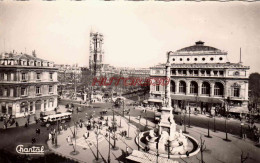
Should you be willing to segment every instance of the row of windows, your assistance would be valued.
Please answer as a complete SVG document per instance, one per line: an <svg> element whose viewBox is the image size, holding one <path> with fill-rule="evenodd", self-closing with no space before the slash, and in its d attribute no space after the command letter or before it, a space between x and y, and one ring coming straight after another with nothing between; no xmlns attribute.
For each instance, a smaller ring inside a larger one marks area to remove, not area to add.
<svg viewBox="0 0 260 163"><path fill-rule="evenodd" d="M221 57L219 57L219 61L222 61L224 59ZM210 61L214 61L214 58L212 57L211 56ZM203 57L201 60L204 61L207 59ZM179 58L179 61L183 61L183 58ZM194 61L198 61L198 58L194 58ZM189 61L192 59L188 58L185 60ZM176 61L176 58L171 59L174 61Z"/></svg>
<svg viewBox="0 0 260 163"><path fill-rule="evenodd" d="M3 88L5 89L0 89L0 96L7 97L14 97L15 95L14 91L16 90L13 88L8 88L10 89L6 88ZM22 87L21 90L21 96L25 96L28 95L28 89L26 87ZM36 94L41 94L41 88L40 86L36 86L35 89ZM49 93L53 93L53 86L49 86L48 91Z"/></svg>
<svg viewBox="0 0 260 163"><path fill-rule="evenodd" d="M224 71L220 70L182 70L172 69L171 72L172 75L189 75L187 74L197 76L199 75L199 71L200 72L200 76L212 76L210 75L217 76L222 76L224 75Z"/></svg>
<svg viewBox="0 0 260 163"><path fill-rule="evenodd" d="M216 82L214 86L214 95L217 96L223 96L224 94L224 87L222 83ZM202 85L201 90L201 94L206 95L210 95L210 84L207 82L203 82ZM199 91L198 84L196 82L192 81L190 84L190 88L189 93L192 94L198 94L198 89ZM184 94L188 93L188 91L186 87L186 83L184 81L180 81L179 84L179 93L183 93ZM232 90L232 96L235 97L239 97L240 95L240 87L233 87ZM171 92L176 92L175 87L175 82L173 81L171 81ZM160 91L160 87L158 84L156 87L156 91Z"/></svg>
<svg viewBox="0 0 260 163"><path fill-rule="evenodd" d="M0 61L0 64L3 65L16 65L27 66L31 66L44 67L42 66L47 67L54 67L54 64L50 62L35 61L33 60L30 61L26 60L12 60L4 59Z"/></svg>
<svg viewBox="0 0 260 163"><path fill-rule="evenodd" d="M14 73L1 73L1 80L6 81L14 81ZM21 73L21 80L23 81L27 81L29 78L29 74L27 73ZM41 80L42 76L42 73L36 73L36 80ZM49 73L49 79L52 80L53 80L53 73ZM32 76L31 76L32 78L34 77Z"/></svg>

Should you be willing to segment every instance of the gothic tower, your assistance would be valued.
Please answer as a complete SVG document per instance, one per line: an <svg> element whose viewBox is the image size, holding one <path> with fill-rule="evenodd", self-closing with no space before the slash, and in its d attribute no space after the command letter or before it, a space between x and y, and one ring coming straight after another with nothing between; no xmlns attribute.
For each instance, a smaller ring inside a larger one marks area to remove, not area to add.
<svg viewBox="0 0 260 163"><path fill-rule="evenodd" d="M89 68L91 72L92 75L97 76L101 76L102 74L103 66L104 52L102 47L103 43L103 35L100 33L91 31L90 34L90 47L89 64Z"/></svg>

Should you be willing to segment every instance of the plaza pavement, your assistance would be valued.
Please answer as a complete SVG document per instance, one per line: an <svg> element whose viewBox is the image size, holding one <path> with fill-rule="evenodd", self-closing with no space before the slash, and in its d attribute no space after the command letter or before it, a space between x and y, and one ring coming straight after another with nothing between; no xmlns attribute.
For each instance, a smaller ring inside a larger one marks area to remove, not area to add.
<svg viewBox="0 0 260 163"><path fill-rule="evenodd" d="M236 163L240 162L242 150L245 157L248 152L250 157L246 160L246 163L251 163L260 162L260 148L256 147L254 142L253 142L248 139L243 140L236 136L228 134L228 138L232 141L230 142L224 141L225 133L221 132L214 132L210 131L211 138L204 137L207 135L207 129L196 127L188 128L187 126L187 130L191 136L193 136L200 143L200 136L205 142L206 149L203 153L205 163ZM58 143L60 147L56 149L51 145L51 141L48 141L48 145L52 151L56 153L67 157L72 158L80 162L91 162L95 159L97 150L96 145L96 138L93 130L90 135L90 139L87 144L83 138L83 134L88 130L84 126L82 129L78 129L77 147L76 148L79 154L74 156L69 153L73 151L73 147L67 143L66 138L68 135L72 136L71 132L69 129L66 131L62 131L62 134L58 136ZM128 140L118 135L116 145L120 149L115 151L111 150L111 161L112 163L125 161L126 147L129 147L130 153L133 149L137 150L138 148L134 140L136 136L136 128L134 125L130 125L130 137L132 137L132 140ZM108 156L108 137L106 138L104 137L106 126L103 129L103 135L99 135L99 157L103 159L106 163ZM177 161L181 162L198 163L201 155L199 152L197 155L189 158L177 159ZM125 115L125 119L121 118L121 124L124 128L118 128L119 131L128 130L128 120L129 116ZM154 128L155 125L150 121L148 121L148 128ZM134 121L135 123L139 123L139 120L135 117L130 117L131 121ZM142 126L146 124L146 121L143 117L140 122ZM120 120L119 116L115 116L117 120L117 123L119 126ZM177 125L177 130L182 129L183 131L183 126ZM113 139L111 139L111 148L113 144ZM112 116L109 116L111 123Z"/></svg>
<svg viewBox="0 0 260 163"><path fill-rule="evenodd" d="M77 128L77 136L76 151L80 151L78 155L73 155L69 154L73 151L73 146L68 144L66 138L70 135L72 138L72 134L69 128L65 131L62 131L62 134L58 136L58 144L61 146L58 148L56 148L52 145L50 139L47 143L50 149L55 153L75 160L81 162L92 162L96 157L97 149L96 145L97 143L96 136L94 131L90 131L90 135L86 142L82 135L88 130L83 125L83 128ZM136 135L135 130L136 132L136 127L130 124L129 131L131 140L127 140L126 138L121 136L117 134L116 146L120 149L116 150L111 149L111 163L120 162L125 162L126 152L126 147L128 147L130 152L134 149L138 149L134 139ZM107 127L103 127L99 136L99 158L102 158L106 162L108 158L109 138L105 136L106 131ZM117 120L118 127L117 132L118 133L124 130L128 131L128 125L127 121L121 118L121 122L122 128L119 128L120 118L119 116L114 116ZM112 139L113 135L112 133L110 138L111 147L113 146L114 140ZM111 127L112 116L108 116L109 117L109 124ZM70 128L73 130L74 126ZM76 139L71 139L74 141ZM105 118L106 119L107 115Z"/></svg>

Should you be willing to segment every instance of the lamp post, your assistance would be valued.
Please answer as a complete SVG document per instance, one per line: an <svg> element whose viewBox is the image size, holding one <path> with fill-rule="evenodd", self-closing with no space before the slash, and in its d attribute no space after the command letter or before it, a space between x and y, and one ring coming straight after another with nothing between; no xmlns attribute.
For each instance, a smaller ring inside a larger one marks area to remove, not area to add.
<svg viewBox="0 0 260 163"><path fill-rule="evenodd" d="M122 128L121 121L121 116L119 114L120 118L120 128Z"/></svg>
<svg viewBox="0 0 260 163"><path fill-rule="evenodd" d="M114 142L112 149L114 150L118 150L119 149L116 145L116 132L114 128L113 132L114 132L113 136Z"/></svg>
<svg viewBox="0 0 260 163"><path fill-rule="evenodd" d="M98 141L98 137L100 133L100 131L98 127L97 127L95 132L97 141L97 155L96 153L97 157L95 158L96 159L92 161L94 162L98 162L98 163L102 162L102 159L99 158L99 153L98 144L99 146Z"/></svg>
<svg viewBox="0 0 260 163"><path fill-rule="evenodd" d="M168 159L170 159L170 140L168 138L167 142L168 154Z"/></svg>
<svg viewBox="0 0 260 163"><path fill-rule="evenodd" d="M228 141L232 141L228 139L227 125L228 116L228 112L229 108L228 107L229 97L228 97L226 102L225 113L226 114L225 121L225 126L226 138L223 140Z"/></svg>
<svg viewBox="0 0 260 163"><path fill-rule="evenodd" d="M136 133L138 141L138 152L140 149L140 135L139 137L140 132L139 128L137 128Z"/></svg>
<svg viewBox="0 0 260 163"><path fill-rule="evenodd" d="M131 138L129 133L130 131L130 123L128 123L128 134L126 135L129 135L125 138L128 140L129 140L133 139Z"/></svg>
<svg viewBox="0 0 260 163"><path fill-rule="evenodd" d="M240 134L242 140L243 137L243 126L244 124L241 120L241 129Z"/></svg>
<svg viewBox="0 0 260 163"><path fill-rule="evenodd" d="M184 111L183 109L184 115L184 131L182 132L187 133L188 133L186 129L186 107L184 105Z"/></svg>
<svg viewBox="0 0 260 163"><path fill-rule="evenodd" d="M191 128L190 124L190 120L191 108L189 106L189 120L188 127Z"/></svg>
<svg viewBox="0 0 260 163"><path fill-rule="evenodd" d="M208 119L208 135L205 136L208 138L212 138L210 135L210 116Z"/></svg>
<svg viewBox="0 0 260 163"><path fill-rule="evenodd" d="M106 162L110 163L111 159L110 158L110 130L108 130L109 134L109 143L108 156L108 161Z"/></svg>
<svg viewBox="0 0 260 163"><path fill-rule="evenodd" d="M215 106L215 111L213 116L214 124L213 128L214 126L213 131L216 132L216 125L215 120L216 112L216 108Z"/></svg>
<svg viewBox="0 0 260 163"><path fill-rule="evenodd" d="M129 124L130 122L130 112L128 113L129 115Z"/></svg>

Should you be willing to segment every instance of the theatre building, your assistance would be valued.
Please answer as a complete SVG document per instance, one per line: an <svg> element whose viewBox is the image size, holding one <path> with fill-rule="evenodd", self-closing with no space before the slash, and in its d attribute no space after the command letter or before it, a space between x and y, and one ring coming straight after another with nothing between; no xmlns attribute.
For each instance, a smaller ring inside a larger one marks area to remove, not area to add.
<svg viewBox="0 0 260 163"><path fill-rule="evenodd" d="M57 105L57 71L58 69L54 67L54 63L38 58L25 54L21 54L5 53L0 56L0 115L12 115L15 117L20 117L30 113L38 115L41 111L42 112L53 110Z"/></svg>
<svg viewBox="0 0 260 163"><path fill-rule="evenodd" d="M232 63L228 61L227 52L218 49L210 46L205 46L203 41L197 41L195 45L183 48L174 52L169 52L170 71L169 78L171 79L170 83L171 106L175 109L186 107L194 111L194 110L211 112L216 109L216 113L222 109L227 109L231 112L248 112L248 90L249 70L249 66L244 66L241 61L238 63ZM165 86L157 85L156 86L150 85L150 97L149 102L160 105L164 100L165 90ZM150 68L150 77L166 77L166 64L161 64Z"/></svg>

